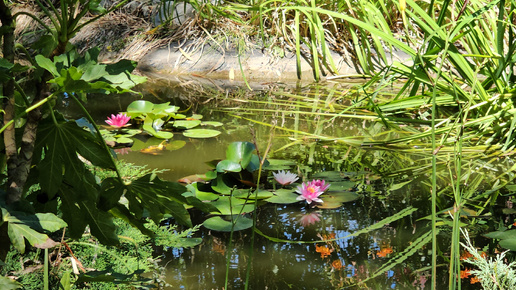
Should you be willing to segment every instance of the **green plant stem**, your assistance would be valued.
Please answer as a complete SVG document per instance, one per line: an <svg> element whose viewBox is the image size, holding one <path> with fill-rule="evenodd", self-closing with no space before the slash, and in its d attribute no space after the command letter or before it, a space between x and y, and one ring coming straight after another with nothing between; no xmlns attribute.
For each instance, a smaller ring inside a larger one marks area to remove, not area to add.
<svg viewBox="0 0 516 290"><path fill-rule="evenodd" d="M6 123L1 129L0 127L0 133L1 133L12 124L13 124L16 119L23 116L23 115L28 113L33 110L45 104L49 99L53 97L53 95L51 95L45 98L33 105L26 109L22 115L18 116L15 118Z"/></svg>
<svg viewBox="0 0 516 290"><path fill-rule="evenodd" d="M48 252L48 248L45 248L44 251L44 283L43 281L44 286L44 290L48 290L49 288L49 275L48 277L49 271L49 267Z"/></svg>

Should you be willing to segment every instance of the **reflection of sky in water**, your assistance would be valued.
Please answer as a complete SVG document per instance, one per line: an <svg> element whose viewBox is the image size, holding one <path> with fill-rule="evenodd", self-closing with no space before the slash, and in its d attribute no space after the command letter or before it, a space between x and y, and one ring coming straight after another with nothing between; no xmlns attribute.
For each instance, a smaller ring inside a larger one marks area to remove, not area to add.
<svg viewBox="0 0 516 290"><path fill-rule="evenodd" d="M408 242L413 239L412 232L412 225L394 230L391 225L366 233L351 237L350 235L377 222L358 206L349 205L336 210L314 210L298 205L266 205L259 209L257 215L258 229L264 234L273 238L294 241L315 241L332 236L336 241L316 243L321 248L326 247L329 252L323 257L322 252L318 251L314 243L297 243L273 242L259 235L255 235L253 256L251 260L250 285L249 289L316 289L337 289L366 279L383 266L396 253L396 249L406 247ZM203 245L192 250L178 251L174 250L168 268L167 282L173 285L173 289L221 289L224 284L226 263L225 254L231 252L229 275L230 289L241 289L245 283L245 277L248 266L251 231L234 232L231 248L228 242L229 234L210 232L204 232ZM419 269L422 258L418 255L414 255L416 262L411 258L407 259L406 263L412 263L406 270L399 266L391 268L374 279L373 285L379 289L414 289L404 287L399 281L403 280L410 284L419 277L410 273L411 269ZM320 214L320 220L303 227L299 221L300 217L315 212ZM386 247L393 250L393 254L385 256L378 256L378 250ZM223 254L214 248L215 240L224 247ZM405 234L408 239L394 239L394 234ZM183 259L183 263L177 262L179 257ZM400 245L392 244L396 240Z"/></svg>

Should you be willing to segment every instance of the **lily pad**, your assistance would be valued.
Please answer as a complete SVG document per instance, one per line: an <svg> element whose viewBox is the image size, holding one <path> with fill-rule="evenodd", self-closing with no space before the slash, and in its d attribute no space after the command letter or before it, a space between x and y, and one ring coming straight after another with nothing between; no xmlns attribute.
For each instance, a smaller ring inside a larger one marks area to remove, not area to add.
<svg viewBox="0 0 516 290"><path fill-rule="evenodd" d="M285 189L280 189L273 192L273 196L265 200L266 201L271 203L280 204L289 204L298 202L300 201L296 198L300 195L291 190Z"/></svg>
<svg viewBox="0 0 516 290"><path fill-rule="evenodd" d="M221 134L221 132L216 130L210 129L190 129L185 131L184 130L183 134L185 137L192 138L208 138L215 137Z"/></svg>
<svg viewBox="0 0 516 290"><path fill-rule="evenodd" d="M124 136L122 137L116 138L116 143L121 144L132 144L133 142L134 141L130 138L128 138Z"/></svg>
<svg viewBox="0 0 516 290"><path fill-rule="evenodd" d="M203 224L206 228L217 231L221 231L225 232L236 231L247 229L253 226L253 220L249 218L241 216L235 216L233 222L222 219L220 216L209 218Z"/></svg>
<svg viewBox="0 0 516 290"><path fill-rule="evenodd" d="M205 126L209 126L218 127L223 126L223 123L215 121L203 121L201 125Z"/></svg>
<svg viewBox="0 0 516 290"><path fill-rule="evenodd" d="M154 106L155 105L151 102L143 100L137 100L128 105L127 110L127 115L131 117L135 117L140 115L141 114L150 113L152 110Z"/></svg>
<svg viewBox="0 0 516 290"><path fill-rule="evenodd" d="M179 120L181 121L176 121L173 123L173 127L180 129L190 129L198 126L202 123L201 122L200 120Z"/></svg>
<svg viewBox="0 0 516 290"><path fill-rule="evenodd" d="M233 215L252 212L254 211L255 205L253 204L240 199L227 196L222 196L217 200L209 203L214 206L218 209L220 213L214 212L214 214L229 215Z"/></svg>
<svg viewBox="0 0 516 290"><path fill-rule="evenodd" d="M264 199L269 198L273 196L273 193L267 190L260 190L256 193L254 190L248 189L238 189L240 190L235 190L233 194L233 197L246 199L253 200L256 198L259 199Z"/></svg>
<svg viewBox="0 0 516 290"><path fill-rule="evenodd" d="M198 189L198 185L197 183L193 183L186 186L189 191L192 192L195 197L202 201L213 201L219 198L220 196L216 194L215 193L202 191Z"/></svg>
<svg viewBox="0 0 516 290"><path fill-rule="evenodd" d="M228 160L222 160L217 164L216 169L217 172L240 172L242 168L239 163Z"/></svg>
<svg viewBox="0 0 516 290"><path fill-rule="evenodd" d="M330 192L320 196L320 197L323 201L323 203L317 205L318 208L328 209L332 209L340 207L344 203L353 201L359 198L360 196L359 194L352 192Z"/></svg>

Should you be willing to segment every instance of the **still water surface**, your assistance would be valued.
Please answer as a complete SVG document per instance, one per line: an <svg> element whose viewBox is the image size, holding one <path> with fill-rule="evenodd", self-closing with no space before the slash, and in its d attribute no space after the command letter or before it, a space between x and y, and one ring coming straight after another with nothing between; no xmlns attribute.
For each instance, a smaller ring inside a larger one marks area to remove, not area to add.
<svg viewBox="0 0 516 290"><path fill-rule="evenodd" d="M362 172L355 175L355 180L361 180L360 187L356 189L362 197L335 209L318 209L299 203L289 205L267 204L257 209L257 229L267 237L247 230L234 233L231 241L229 233L213 232L203 227L196 235L203 238L202 244L192 249L170 249L161 253L166 267L166 282L170 285L169 289L223 289L228 272L228 289L244 289L247 272L249 268L248 289L324 289L359 288L358 283L372 277L363 287L371 289L428 289L430 285L431 244L422 247L397 266L385 267L393 257L402 252L418 237L429 230L429 222L422 218L428 215L428 193L413 184L385 195L386 187L382 180L370 179ZM186 145L176 150L163 152L159 155L148 155L134 150L118 158L139 165L146 165L150 168L167 169L161 177L168 180L177 180L185 176L204 173L210 169L205 162L224 158L226 147L233 141L252 141L251 129L259 146L265 148L270 131L269 127L253 124L219 111L215 102L199 102L199 97L168 86L152 84L142 88L143 98L155 103L169 102L204 116L204 120L224 122L221 136L209 139L187 139L180 134L174 135L174 140L184 140ZM291 148L290 153L278 153L276 157L292 158L302 162L311 162L313 170L347 170L352 162L331 163L350 154L324 146L309 147L320 154L322 161L318 163L306 156L308 148L303 144L300 153ZM103 123L105 116L126 110L128 104L142 97L127 95L121 97L91 96L88 106L94 112L98 123ZM421 209L413 214L375 230L355 236L351 235L410 206ZM280 133L274 139L274 149L288 143L289 134ZM352 135L353 126L336 126L323 129ZM447 269L445 265L439 270L438 284L447 287ZM193 222L203 223L203 215L192 211ZM80 114L71 103L67 110L71 115ZM313 126L310 120L297 126L301 129ZM417 182L428 183L428 177L414 177ZM309 241L328 240L332 241L315 243ZM274 238L292 242L277 242ZM464 281L465 287L475 287ZM366 154L384 154L371 151ZM357 173L364 168L356 167Z"/></svg>

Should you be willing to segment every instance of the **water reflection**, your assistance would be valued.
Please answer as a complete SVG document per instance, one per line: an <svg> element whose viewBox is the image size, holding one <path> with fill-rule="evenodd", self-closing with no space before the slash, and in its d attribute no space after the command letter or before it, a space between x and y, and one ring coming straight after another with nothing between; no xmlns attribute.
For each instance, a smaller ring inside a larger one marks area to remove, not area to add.
<svg viewBox="0 0 516 290"><path fill-rule="evenodd" d="M334 210L314 210L298 205L281 206L275 205L265 205L257 211L257 228L265 235L275 238L293 241L294 243L275 242L259 235L255 236L254 249L250 249L252 231L235 232L233 241L229 244L229 234L207 231L203 231L204 243L194 249L174 254L170 252L166 252L168 269L167 282L171 285L170 289L222 289L225 281L226 267L226 257L230 257L228 289L243 289L249 261L251 268L248 289L337 289L364 281L384 265L390 257L403 250L419 231L414 232L414 227L406 221L401 221L378 230L353 237L349 235L378 221L376 217L385 214L378 210L373 216L359 201ZM423 289L427 286L428 272L413 272L429 264L422 257L428 255L427 249L423 249L415 255L408 258L407 263L385 271L377 278L368 282L367 286L379 289ZM321 240L328 240L320 243L311 242ZM295 243L303 240L309 243Z"/></svg>

